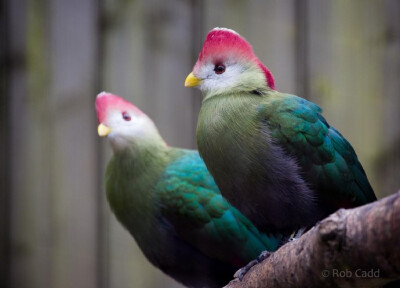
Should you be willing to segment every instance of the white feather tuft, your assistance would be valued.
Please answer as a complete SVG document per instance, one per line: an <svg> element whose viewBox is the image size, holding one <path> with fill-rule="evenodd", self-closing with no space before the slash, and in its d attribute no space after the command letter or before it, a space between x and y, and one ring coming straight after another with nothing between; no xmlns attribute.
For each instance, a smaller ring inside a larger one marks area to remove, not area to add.
<svg viewBox="0 0 400 288"><path fill-rule="evenodd" d="M97 96L98 97L100 97L111 94L111 93L104 91L100 92Z"/></svg>
<svg viewBox="0 0 400 288"><path fill-rule="evenodd" d="M221 27L216 27L211 30L212 31L220 30L224 31L227 31L233 33L237 35L238 35L240 34L235 31L231 29L222 27L220 28Z"/></svg>

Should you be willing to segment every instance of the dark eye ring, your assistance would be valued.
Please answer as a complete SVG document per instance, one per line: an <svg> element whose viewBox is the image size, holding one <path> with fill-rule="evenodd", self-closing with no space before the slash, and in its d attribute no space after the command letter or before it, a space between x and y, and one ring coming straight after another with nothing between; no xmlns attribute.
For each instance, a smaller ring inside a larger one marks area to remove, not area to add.
<svg viewBox="0 0 400 288"><path fill-rule="evenodd" d="M122 116L125 121L130 121L131 120L131 116L126 112L124 112L123 111Z"/></svg>
<svg viewBox="0 0 400 288"><path fill-rule="evenodd" d="M214 68L215 73L217 74L221 74L225 72L225 66L222 64L216 64Z"/></svg>

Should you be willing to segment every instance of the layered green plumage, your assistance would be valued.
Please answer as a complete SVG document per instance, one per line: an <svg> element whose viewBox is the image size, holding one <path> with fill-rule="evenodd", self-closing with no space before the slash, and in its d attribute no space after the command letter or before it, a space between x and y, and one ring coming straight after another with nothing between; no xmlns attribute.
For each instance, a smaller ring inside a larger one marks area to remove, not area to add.
<svg viewBox="0 0 400 288"><path fill-rule="evenodd" d="M204 254L228 263L245 264L253 257L258 255L263 249L274 251L277 247L280 238L268 237L264 234L259 233L252 223L222 197L215 183L197 152L185 150L184 155L168 165L155 190L165 208L164 215L173 222L176 229L183 239L194 244Z"/></svg>
<svg viewBox="0 0 400 288"><path fill-rule="evenodd" d="M169 147L162 139L150 118L132 104L114 95L107 93L102 93L97 96L96 105L99 122L98 132L100 136L107 136L112 144L114 154L108 165L106 173L106 191L109 204L116 217L132 235L147 258L157 267L178 281L190 287L221 287L231 279L235 271L257 256L264 250L275 251L283 237L277 233L273 235L262 233L245 217L222 197L213 179L197 151Z"/></svg>
<svg viewBox="0 0 400 288"><path fill-rule="evenodd" d="M146 157L125 152L114 156L107 169L107 195L111 208L119 220L131 233L148 259L156 266L182 283L195 287L219 287L232 278L233 273L264 250L273 251L277 249L280 237L268 237L257 230L251 222L222 198L217 187L197 152L167 148L163 151L142 151Z"/></svg>
<svg viewBox="0 0 400 288"><path fill-rule="evenodd" d="M292 95L270 92L266 100L261 102L257 109L261 118L268 123L271 135L285 150L290 155L294 155L304 173L308 183L315 189L322 192L319 196L332 203L334 208L347 207L352 207L375 201L376 197L352 146L334 127L330 126L321 114L323 110L315 104L299 97Z"/></svg>
<svg viewBox="0 0 400 288"><path fill-rule="evenodd" d="M250 91L241 93L212 95L204 100L200 111L197 132L198 146L203 158L225 197L263 231L290 232L303 226L308 226L342 207L354 207L376 200L374 193L352 147L343 136L326 122L321 114L321 110L317 105L296 96L258 88L261 94Z"/></svg>
<svg viewBox="0 0 400 288"><path fill-rule="evenodd" d="M224 197L247 217L262 231L274 231L282 233L290 233L295 229L309 227L341 207L353 207L374 201L376 198L355 152L347 140L324 119L321 109L317 105L299 97L275 91L273 76L254 54L250 44L242 37L234 31L226 28L215 28L209 32L194 68L185 81L185 86L199 86L205 96L200 110L197 131L197 142L200 153Z"/></svg>

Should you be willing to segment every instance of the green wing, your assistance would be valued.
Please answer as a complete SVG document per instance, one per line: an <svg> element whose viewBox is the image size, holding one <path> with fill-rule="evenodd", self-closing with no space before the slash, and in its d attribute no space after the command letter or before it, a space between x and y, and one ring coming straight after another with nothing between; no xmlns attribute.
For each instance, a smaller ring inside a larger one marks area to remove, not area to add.
<svg viewBox="0 0 400 288"><path fill-rule="evenodd" d="M296 158L304 173L306 178L313 188L317 190L322 200L335 208L357 206L377 200L354 150L348 141L334 128L328 124L321 114L323 110L317 105L297 96L277 93L272 95L265 104L261 104L258 108L266 122L272 136L278 144L282 146L286 152Z"/></svg>
<svg viewBox="0 0 400 288"><path fill-rule="evenodd" d="M173 226L180 237L211 258L230 263L242 265L255 258L264 250L275 251L281 238L280 236L268 236L259 232L252 223L222 197L214 181L198 153L194 151L185 150L185 154L169 165L157 186L156 191L163 206L161 210L163 215Z"/></svg>

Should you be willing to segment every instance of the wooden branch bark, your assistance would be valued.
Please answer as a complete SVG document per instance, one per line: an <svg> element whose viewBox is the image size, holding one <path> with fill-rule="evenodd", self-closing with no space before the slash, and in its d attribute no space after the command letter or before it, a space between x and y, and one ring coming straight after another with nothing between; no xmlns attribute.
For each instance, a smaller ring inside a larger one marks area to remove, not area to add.
<svg viewBox="0 0 400 288"><path fill-rule="evenodd" d="M283 246L263 262L255 266L246 274L242 280L234 279L224 288L256 287L378 287L394 281L400 278L400 191L397 193L370 204L347 210L342 209L323 220L300 238Z"/></svg>

